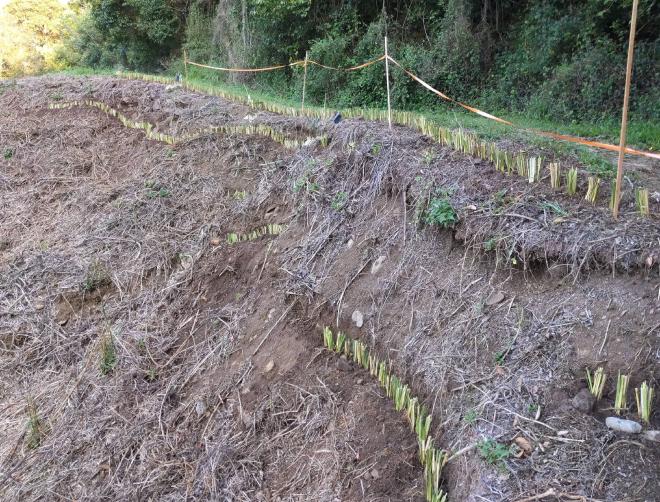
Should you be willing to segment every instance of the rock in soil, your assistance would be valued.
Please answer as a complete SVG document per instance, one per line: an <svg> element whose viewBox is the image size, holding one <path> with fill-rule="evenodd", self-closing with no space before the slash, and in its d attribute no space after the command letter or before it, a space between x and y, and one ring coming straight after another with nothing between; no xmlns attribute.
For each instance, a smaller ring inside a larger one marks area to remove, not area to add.
<svg viewBox="0 0 660 502"><path fill-rule="evenodd" d="M592 410L596 400L589 390L583 387L578 393L572 400L571 402L574 408L585 413L589 413Z"/></svg>
<svg viewBox="0 0 660 502"><path fill-rule="evenodd" d="M352 319L355 324L359 329L363 326L363 322L364 320L363 315L359 310L355 310L352 314Z"/></svg>
<svg viewBox="0 0 660 502"><path fill-rule="evenodd" d="M645 439L650 440L648 441L660 442L660 430L649 430L651 431L646 431L641 434L641 436Z"/></svg>
<svg viewBox="0 0 660 502"><path fill-rule="evenodd" d="M492 294L486 299L486 305L489 306L493 306L497 304L502 302L505 298L504 294L501 292L496 292Z"/></svg>
<svg viewBox="0 0 660 502"><path fill-rule="evenodd" d="M384 262L387 256L381 255L376 260L372 265L371 270L371 274L375 274L381 269Z"/></svg>
<svg viewBox="0 0 660 502"><path fill-rule="evenodd" d="M606 417L606 424L608 428L621 432L628 433L637 434L641 432L642 426L638 423L634 421L619 418L615 417Z"/></svg>

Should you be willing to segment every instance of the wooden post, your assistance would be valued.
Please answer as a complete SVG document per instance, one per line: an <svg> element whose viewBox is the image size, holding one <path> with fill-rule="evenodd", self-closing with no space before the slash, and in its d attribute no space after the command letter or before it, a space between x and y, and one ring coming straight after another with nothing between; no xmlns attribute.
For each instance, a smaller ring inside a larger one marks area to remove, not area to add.
<svg viewBox="0 0 660 502"><path fill-rule="evenodd" d="M187 55L187 51L188 50L184 49L184 72L185 80L188 81L188 71L187 60L188 62Z"/></svg>
<svg viewBox="0 0 660 502"><path fill-rule="evenodd" d="M388 118L388 124L390 129L392 128L391 109L390 87L389 76L389 65L388 44L388 40L386 35L385 38L385 58L386 76L387 96Z"/></svg>
<svg viewBox="0 0 660 502"><path fill-rule="evenodd" d="M624 94L624 98L620 136L620 144L618 160L614 204L612 209L614 219L618 218L621 195L621 189L623 174L623 164L626 144L629 98L634 52L635 35L636 27L638 4L638 0L633 1L627 60L625 85Z"/></svg>
<svg viewBox="0 0 660 502"><path fill-rule="evenodd" d="M301 112L304 112L305 97L306 87L307 67L308 63L308 51L306 51L304 63L304 73L303 84L302 95Z"/></svg>

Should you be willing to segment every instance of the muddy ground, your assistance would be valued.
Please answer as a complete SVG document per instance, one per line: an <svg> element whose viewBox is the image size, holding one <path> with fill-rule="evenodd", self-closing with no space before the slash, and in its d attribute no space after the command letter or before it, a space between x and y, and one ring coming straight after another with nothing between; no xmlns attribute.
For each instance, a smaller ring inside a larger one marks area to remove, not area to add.
<svg viewBox="0 0 660 502"><path fill-rule="evenodd" d="M660 445L641 436L609 431L604 419L612 414L616 373L631 374L627 418L637 419L632 389L645 380L657 388L660 375L660 201L655 199L658 164L636 163L630 175L651 189L651 217L637 216L632 195L627 194L619 221L610 219L605 192L595 206L552 190L547 181L535 184L496 172L490 164L440 147L413 130L354 119L335 125L312 119L283 117L175 87L113 78L46 77L0 82L0 432L0 498L7 500L258 500L380 501L423 500L424 481L415 438L368 372L322 349L321 327L336 326L367 343L402 376L433 411L435 442L453 455L442 476L451 501L586 500L660 500ZM287 148L267 138L247 135L212 135L173 146L155 142L91 107L49 111L48 103L93 98L171 134L219 124L267 124L293 138L328 135L327 147L315 140L300 148ZM428 200L439 194L451 201L460 221L450 230L423 224L418 216ZM593 407L581 400L586 368L604 367L608 376L604 397ZM244 233L271 223L286 225L284 233L230 245L225 238L229 232ZM646 430L660 429L658 402ZM496 443L504 453L493 458L486 447ZM364 317L361 328L352 319L357 310Z"/></svg>

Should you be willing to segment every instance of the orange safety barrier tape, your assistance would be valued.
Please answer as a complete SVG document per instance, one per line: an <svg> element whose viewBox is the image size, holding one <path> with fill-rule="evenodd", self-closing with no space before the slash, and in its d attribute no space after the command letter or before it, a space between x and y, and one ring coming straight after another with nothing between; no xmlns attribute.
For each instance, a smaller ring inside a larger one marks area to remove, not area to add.
<svg viewBox="0 0 660 502"><path fill-rule="evenodd" d="M620 151L620 146L594 141L592 141L577 137L518 126L511 122L488 113L451 98L424 81L408 70L390 56L387 56L390 61L401 69L410 77L419 83L428 90L446 100L456 104L472 112L503 124L518 128L524 130L543 136L602 149L613 151ZM660 154L646 151L642 151L626 147L624 151L628 154L643 156L660 160Z"/></svg>
<svg viewBox="0 0 660 502"><path fill-rule="evenodd" d="M248 69L249 68L228 68L206 65L187 60L187 63L199 67L222 71L237 72L260 72L271 71L288 67L300 65L304 65L304 61L297 61L289 64L273 66L269 67Z"/></svg>
<svg viewBox="0 0 660 502"><path fill-rule="evenodd" d="M313 60L307 60L307 63L321 67L326 69L342 71L353 71L364 68L384 60L386 56L384 54L378 58L361 64L356 66L350 67L333 67L321 64Z"/></svg>

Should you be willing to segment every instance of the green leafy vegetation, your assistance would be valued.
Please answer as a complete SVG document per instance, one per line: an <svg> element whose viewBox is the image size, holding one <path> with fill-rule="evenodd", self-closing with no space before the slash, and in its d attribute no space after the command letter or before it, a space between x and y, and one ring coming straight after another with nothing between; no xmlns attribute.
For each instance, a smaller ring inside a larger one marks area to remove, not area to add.
<svg viewBox="0 0 660 502"><path fill-rule="evenodd" d="M430 200L426 209L423 214L422 218L424 222L429 225L436 225L445 228L451 227L459 220L456 212L451 204L447 194L434 197Z"/></svg>
<svg viewBox="0 0 660 502"><path fill-rule="evenodd" d="M477 449L484 460L488 463L495 466L501 467L506 460L511 456L511 449L508 447L492 439L485 439L477 444Z"/></svg>
<svg viewBox="0 0 660 502"><path fill-rule="evenodd" d="M93 260L89 266L86 276L81 285L83 292L90 293L98 289L111 283L110 274L102 263L97 260Z"/></svg>
<svg viewBox="0 0 660 502"><path fill-rule="evenodd" d="M340 191L335 194L331 202L331 207L336 211L340 211L346 206L348 199L348 195L345 191Z"/></svg>

